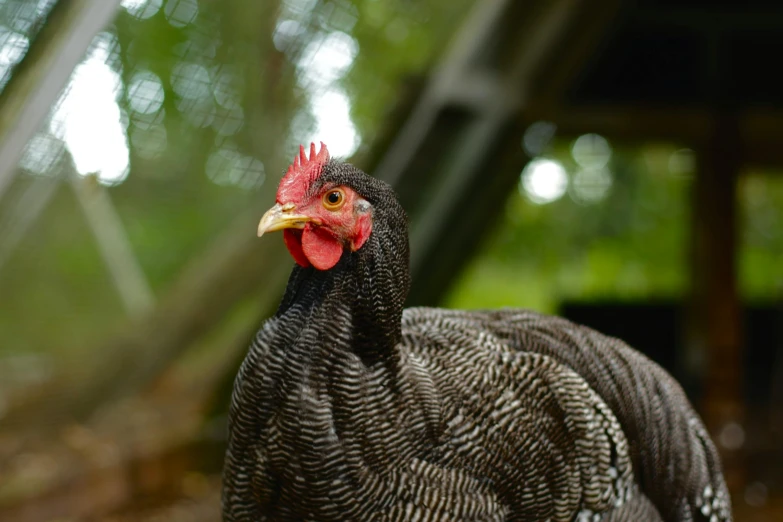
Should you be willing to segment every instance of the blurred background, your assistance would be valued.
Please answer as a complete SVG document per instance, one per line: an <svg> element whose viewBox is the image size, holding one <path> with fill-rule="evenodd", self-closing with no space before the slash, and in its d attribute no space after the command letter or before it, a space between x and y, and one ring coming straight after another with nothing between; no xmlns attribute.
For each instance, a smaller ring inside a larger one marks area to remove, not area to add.
<svg viewBox="0 0 783 522"><path fill-rule="evenodd" d="M560 314L622 338L660 363L682 382L723 454L738 521L783 520L783 70L783 5L777 0L263 0L0 0L0 521L219 521L219 476L225 439L225 414L234 374L257 327L276 309L292 263L279 238L257 241L254 231L299 143L324 140L331 151L394 185L411 219L413 288L409 304L472 308L514 306Z"/></svg>

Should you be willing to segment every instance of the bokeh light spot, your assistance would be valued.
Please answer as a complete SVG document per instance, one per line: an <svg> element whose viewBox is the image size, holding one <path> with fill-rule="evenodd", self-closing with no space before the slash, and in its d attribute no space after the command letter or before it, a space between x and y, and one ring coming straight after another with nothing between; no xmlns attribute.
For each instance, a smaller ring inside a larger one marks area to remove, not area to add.
<svg viewBox="0 0 783 522"><path fill-rule="evenodd" d="M299 82L309 93L310 111L316 122L304 142L325 140L328 136L330 153L336 157L348 157L354 153L361 141L360 137L350 115L351 103L345 91L338 83L350 68L358 52L358 44L352 37L339 31L334 31L323 37L315 40L308 45L297 65Z"/></svg>
<svg viewBox="0 0 783 522"><path fill-rule="evenodd" d="M230 108L221 107L217 112L212 125L216 132L222 136L230 136L236 134L244 126L244 112L241 105L237 104Z"/></svg>
<svg viewBox="0 0 783 522"><path fill-rule="evenodd" d="M360 140L350 116L350 101L345 93L336 89L324 92L314 97L311 102L312 110L316 117L316 125L311 137L304 142L316 142L328 136L329 150L334 157L349 157L358 147Z"/></svg>
<svg viewBox="0 0 783 522"><path fill-rule="evenodd" d="M767 504L769 492L767 487L764 483L756 481L749 484L746 488L744 494L745 502L749 505L755 507L761 507Z"/></svg>
<svg viewBox="0 0 783 522"><path fill-rule="evenodd" d="M162 6L163 0L123 0L120 5L131 15L139 19L147 19L157 14Z"/></svg>
<svg viewBox="0 0 783 522"><path fill-rule="evenodd" d="M574 141L571 151L574 159L582 168L600 169L606 166L611 158L612 152L611 147L606 139L600 135L591 133L580 136Z"/></svg>
<svg viewBox="0 0 783 522"><path fill-rule="evenodd" d="M27 37L4 26L0 26L0 89L2 89L10 78L12 69L22 58L26 54L29 47L29 41Z"/></svg>
<svg viewBox="0 0 783 522"><path fill-rule="evenodd" d="M13 66L22 58L29 48L29 41L27 37L0 25L0 66L5 67Z"/></svg>
<svg viewBox="0 0 783 522"><path fill-rule="evenodd" d="M120 75L106 63L112 58L111 51L116 43L116 37L108 33L101 33L96 38L93 46L84 62L76 67L49 124L52 134L64 141L71 155L76 171L82 175L95 174L101 183L111 185L121 183L129 173L129 151L126 134L118 101L122 83Z"/></svg>
<svg viewBox="0 0 783 522"><path fill-rule="evenodd" d="M242 104L242 100L238 86L243 84L243 76L236 68L223 65L214 75L214 79L211 84L214 97L218 104L225 108L230 109Z"/></svg>
<svg viewBox="0 0 783 522"><path fill-rule="evenodd" d="M40 132L31 138L20 161L20 167L31 173L38 175L48 175L50 176L54 174L53 167L60 159L64 151L63 143L52 135L46 132Z"/></svg>
<svg viewBox="0 0 783 522"><path fill-rule="evenodd" d="M577 171L573 178L571 186L571 195L574 200L580 203L596 203L602 201L607 196L612 184L612 176L610 171L605 168L584 168Z"/></svg>
<svg viewBox="0 0 783 522"><path fill-rule="evenodd" d="M743 427L739 423L733 422L727 422L721 429L718 436L718 440L723 447L728 450L738 450L744 445L745 439L745 432Z"/></svg>
<svg viewBox="0 0 783 522"><path fill-rule="evenodd" d="M692 149L684 148L685 149L680 149L672 153L669 158L668 167L671 174L680 177L691 177L695 171L696 165L696 157L694 152Z"/></svg>
<svg viewBox="0 0 783 522"><path fill-rule="evenodd" d="M552 202L560 198L565 194L568 184L568 176L562 164L554 160L541 158L530 161L523 170L520 181L520 191L534 203L541 204Z"/></svg>
<svg viewBox="0 0 783 522"><path fill-rule="evenodd" d="M343 77L352 64L358 52L358 43L353 38L346 34L335 30L324 37L313 40L305 49L301 58L297 64L299 71L299 78L303 85L310 88L319 87L325 87Z"/></svg>
<svg viewBox="0 0 783 522"><path fill-rule="evenodd" d="M198 15L199 10L197 0L168 0L164 8L164 13L169 24L177 28L182 28L192 23Z"/></svg>
<svg viewBox="0 0 783 522"><path fill-rule="evenodd" d="M225 144L210 155L205 166L206 173L210 180L219 185L231 185L248 190L260 187L265 179L265 171L263 163L259 160L251 156L245 155L237 151L235 146L231 144Z"/></svg>
<svg viewBox="0 0 783 522"><path fill-rule="evenodd" d="M300 23L294 20L280 20L277 25L273 34L273 42L277 50L283 52L287 51L292 44L304 33L304 28Z"/></svg>
<svg viewBox="0 0 783 522"><path fill-rule="evenodd" d="M555 134L557 126L554 123L546 121L539 121L530 125L526 130L523 136L522 145L524 150L528 156L532 158L544 153Z"/></svg>
<svg viewBox="0 0 783 522"><path fill-rule="evenodd" d="M133 111L143 114L152 114L159 111L164 101L164 91L162 83L159 77L150 71L146 70L140 70L134 74L129 83L128 92L128 104Z"/></svg>
<svg viewBox="0 0 783 522"><path fill-rule="evenodd" d="M175 65L172 69L171 78L172 87L176 94L183 98L190 99L208 98L211 94L210 81L210 75L206 68L202 65L194 63L180 62Z"/></svg>

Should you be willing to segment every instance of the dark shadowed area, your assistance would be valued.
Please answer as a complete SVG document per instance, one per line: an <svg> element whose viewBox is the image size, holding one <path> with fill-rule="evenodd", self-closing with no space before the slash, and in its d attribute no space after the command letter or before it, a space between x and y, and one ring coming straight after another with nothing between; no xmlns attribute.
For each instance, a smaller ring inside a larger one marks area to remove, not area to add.
<svg viewBox="0 0 783 522"><path fill-rule="evenodd" d="M236 369L261 322L275 311L293 263L278 235L256 239L257 220L273 204L278 183L300 144L323 140L333 154L392 184L410 218L412 288L408 304L466 308L523 307L566 317L622 339L660 363L682 383L721 451L738 521L783 521L783 68L783 5L779 1L621 0L0 0L0 521L192 521L217 522L228 402Z"/></svg>

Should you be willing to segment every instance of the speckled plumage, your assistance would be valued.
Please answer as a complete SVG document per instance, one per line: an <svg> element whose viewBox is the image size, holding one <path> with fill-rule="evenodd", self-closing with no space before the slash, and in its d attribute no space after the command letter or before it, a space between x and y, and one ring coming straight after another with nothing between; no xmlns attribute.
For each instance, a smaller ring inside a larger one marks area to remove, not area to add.
<svg viewBox="0 0 783 522"><path fill-rule="evenodd" d="M345 521L468 521L731 521L730 504L715 448L678 384L661 368L620 341L565 320L522 310L466 311L401 307L409 288L407 220L391 189L347 164L330 161L311 191L328 183L350 186L372 205L373 232L365 245L356 252L345 251L335 268L325 271L295 266L278 312L260 329L237 376L229 420L230 435L224 473L223 512L226 522L281 520Z"/></svg>

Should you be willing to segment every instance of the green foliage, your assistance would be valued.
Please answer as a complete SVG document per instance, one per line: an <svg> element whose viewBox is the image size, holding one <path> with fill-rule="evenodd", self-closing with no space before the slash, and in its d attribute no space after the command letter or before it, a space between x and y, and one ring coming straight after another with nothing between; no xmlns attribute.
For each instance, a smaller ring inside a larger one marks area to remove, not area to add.
<svg viewBox="0 0 783 522"><path fill-rule="evenodd" d="M740 190L742 234L741 238L742 246L739 257L740 284L743 295L755 300L779 300L783 294L783 176L778 172L765 172L751 171L741 180Z"/></svg>
<svg viewBox="0 0 783 522"><path fill-rule="evenodd" d="M557 140L546 156L563 163L569 174L571 186L563 197L551 203L535 204L521 192L508 196L505 219L487 240L480 254L463 273L447 301L449 306L464 308L510 306L529 307L553 314L563 300L617 300L684 299L689 288L689 224L690 188L693 166L674 147L656 144L616 149L609 165L613 182L605 199L591 204L580 203L572 197L574 176L579 167L572 157L569 140ZM739 204L741 209L739 261L740 290L745 299L753 301L780 299L783 282L783 179L775 173L749 173L741 179Z"/></svg>
<svg viewBox="0 0 783 522"><path fill-rule="evenodd" d="M336 82L350 98L350 115L364 148L368 147L398 99L401 87L410 76L424 76L443 50L473 0L386 1L380 0L228 0L220 2L198 1L198 16L189 22L173 20L166 11L167 2L160 8L121 9L108 32L111 49L109 65L123 79L118 98L130 147L130 172L123 182L107 188L137 260L156 298L163 298L186 266L209 250L243 212L261 214L272 199L277 182L299 143L309 138L316 115L308 100L311 93L302 82L300 60L309 46L338 31L353 39L357 52L352 64ZM51 201L1 267L0 361L21 354L41 354L58 377L80 379L85 360L113 355L93 353L130 320L67 178L76 175L64 145L56 138L65 158L44 173L21 172L5 198L23 198L41 175L62 181ZM161 109L150 114L134 110L132 84L136 73L148 71L160 79L163 97ZM201 67L208 73L207 97L189 102L177 88L177 71L183 64ZM220 123L231 111L233 100L239 104L242 125L234 134L221 131ZM299 29L281 43L277 34L283 21L294 21ZM0 231L17 220L0 205ZM259 161L264 169L253 178L243 178L251 161ZM241 160L220 164L210 170L210 162L226 153ZM17 14L0 9L0 23L13 27L13 20L1 18ZM0 402L8 383L0 383ZM331 136L318 136L329 144ZM252 223L247 234L255 236Z"/></svg>
<svg viewBox="0 0 783 522"><path fill-rule="evenodd" d="M668 147L621 148L615 151L608 166L612 182L605 199L592 203L581 203L574 196L574 174L579 168L569 151L570 141L558 140L547 153L547 157L559 161L569 173L569 190L558 200L543 204L534 203L521 192L509 195L504 221L487 241L481 253L465 272L448 300L450 306L467 307L521 306L554 313L563 299L599 299L603 298L642 299L678 297L685 291L687 280L688 175L676 175L669 172L667 162L675 149ZM485 289L499 289L497 294Z"/></svg>

